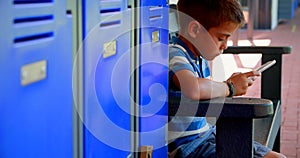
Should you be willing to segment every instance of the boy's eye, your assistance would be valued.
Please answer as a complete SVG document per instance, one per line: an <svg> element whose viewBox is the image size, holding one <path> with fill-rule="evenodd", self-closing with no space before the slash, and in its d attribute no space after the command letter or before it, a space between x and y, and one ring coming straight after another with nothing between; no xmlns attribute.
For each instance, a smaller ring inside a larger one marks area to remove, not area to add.
<svg viewBox="0 0 300 158"><path fill-rule="evenodd" d="M218 38L218 41L222 42L226 40L225 38Z"/></svg>
<svg viewBox="0 0 300 158"><path fill-rule="evenodd" d="M224 42L228 40L229 36L219 36L218 39L219 42Z"/></svg>

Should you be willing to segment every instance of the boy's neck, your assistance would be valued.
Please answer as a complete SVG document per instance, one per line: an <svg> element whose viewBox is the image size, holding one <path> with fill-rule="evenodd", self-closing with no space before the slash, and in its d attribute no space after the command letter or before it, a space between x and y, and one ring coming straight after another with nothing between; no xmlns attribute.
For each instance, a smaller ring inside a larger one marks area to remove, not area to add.
<svg viewBox="0 0 300 158"><path fill-rule="evenodd" d="M178 35L178 38L186 44L186 45L191 51L195 57L198 57L199 55L197 52L197 51L194 45L188 40L184 37L180 35Z"/></svg>

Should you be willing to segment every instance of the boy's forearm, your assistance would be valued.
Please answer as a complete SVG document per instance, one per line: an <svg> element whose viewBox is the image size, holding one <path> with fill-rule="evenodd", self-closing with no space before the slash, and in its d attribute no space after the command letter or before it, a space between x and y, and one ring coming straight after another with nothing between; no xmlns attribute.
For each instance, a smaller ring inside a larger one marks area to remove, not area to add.
<svg viewBox="0 0 300 158"><path fill-rule="evenodd" d="M217 82L210 79L204 78L195 77L190 71L186 70L182 70L182 71L177 72L175 76L174 75L172 79L175 84L181 91L184 96L194 100L202 100L214 98L219 97L225 97L229 95L229 89L226 83L221 82Z"/></svg>
<svg viewBox="0 0 300 158"><path fill-rule="evenodd" d="M198 100L199 98L200 100L209 99L219 97L224 97L228 96L230 92L228 87L227 83L221 82L217 82L212 80L206 79L199 79L199 88L200 92Z"/></svg>

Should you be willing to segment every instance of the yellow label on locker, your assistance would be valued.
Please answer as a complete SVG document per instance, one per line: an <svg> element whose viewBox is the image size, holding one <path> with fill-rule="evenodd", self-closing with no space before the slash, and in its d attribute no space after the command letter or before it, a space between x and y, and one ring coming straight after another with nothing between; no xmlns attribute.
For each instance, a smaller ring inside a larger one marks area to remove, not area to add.
<svg viewBox="0 0 300 158"><path fill-rule="evenodd" d="M47 74L47 61L45 60L40 61L22 66L21 71L21 85L23 86L28 85L35 82L45 79Z"/></svg>
<svg viewBox="0 0 300 158"><path fill-rule="evenodd" d="M117 48L116 44L116 40L110 42L104 43L103 48L103 58L106 58L116 54L116 46Z"/></svg>
<svg viewBox="0 0 300 158"><path fill-rule="evenodd" d="M159 37L160 39L159 35L159 31L156 31L152 32L152 43L159 42Z"/></svg>

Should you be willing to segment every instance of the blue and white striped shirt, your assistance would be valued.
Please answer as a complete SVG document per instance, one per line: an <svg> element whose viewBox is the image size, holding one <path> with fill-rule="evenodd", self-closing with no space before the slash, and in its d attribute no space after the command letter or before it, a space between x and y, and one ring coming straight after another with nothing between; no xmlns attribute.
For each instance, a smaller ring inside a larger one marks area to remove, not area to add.
<svg viewBox="0 0 300 158"><path fill-rule="evenodd" d="M210 77L210 70L208 64L206 60L199 57L195 57L185 44L178 38L174 37L172 40L172 44L170 45L169 52L169 95L180 95L181 97L181 92L179 88L175 86L172 80L173 76L177 71L185 69L193 72L196 77L206 78ZM199 134L208 130L209 128L205 117L183 117L175 116L173 117L169 117L168 136L168 141L175 143L177 147L182 144L199 136Z"/></svg>

